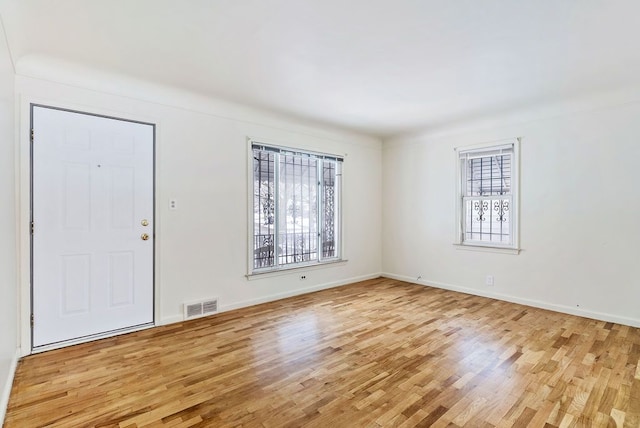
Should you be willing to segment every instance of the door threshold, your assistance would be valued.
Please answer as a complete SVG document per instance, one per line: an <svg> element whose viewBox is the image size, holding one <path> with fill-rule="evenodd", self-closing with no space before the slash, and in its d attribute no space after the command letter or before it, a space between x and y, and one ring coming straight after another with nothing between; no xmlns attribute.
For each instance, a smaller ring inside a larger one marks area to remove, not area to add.
<svg viewBox="0 0 640 428"><path fill-rule="evenodd" d="M31 354L35 354L80 344L116 336L134 332L151 328L155 326L155 323L151 322L151 323L142 324L134 326L113 330L106 332L89 335L64 341L57 342L49 344L32 347Z"/></svg>

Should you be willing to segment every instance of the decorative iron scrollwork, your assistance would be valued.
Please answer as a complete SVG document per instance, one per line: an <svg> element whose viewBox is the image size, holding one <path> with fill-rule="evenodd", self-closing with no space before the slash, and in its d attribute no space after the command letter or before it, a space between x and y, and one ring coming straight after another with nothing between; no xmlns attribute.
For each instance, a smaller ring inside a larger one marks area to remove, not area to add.
<svg viewBox="0 0 640 428"><path fill-rule="evenodd" d="M262 211L264 218L264 225L269 225L274 224L275 216L275 202L273 196L273 184L268 181L262 181L260 185L260 199L262 207Z"/></svg>
<svg viewBox="0 0 640 428"><path fill-rule="evenodd" d="M334 239L334 186L325 185L324 189L325 193L324 216L324 241L326 242L335 240Z"/></svg>
<svg viewBox="0 0 640 428"><path fill-rule="evenodd" d="M262 203L262 207L264 218L264 224L269 225L274 223L274 215L275 205L271 195L269 193L266 199Z"/></svg>
<svg viewBox="0 0 640 428"><path fill-rule="evenodd" d="M474 201L473 205L473 209L477 214L476 220L479 221L485 221L485 214L489 209L489 202L485 200L486 201Z"/></svg>
<svg viewBox="0 0 640 428"><path fill-rule="evenodd" d="M294 248L294 262L300 262L305 261L305 238L303 234L299 234L295 239Z"/></svg>
<svg viewBox="0 0 640 428"><path fill-rule="evenodd" d="M496 200L498 201L494 201L493 208L497 215L496 216L496 220L500 222L504 222L508 221L507 212L508 214L509 208L509 201L507 200Z"/></svg>

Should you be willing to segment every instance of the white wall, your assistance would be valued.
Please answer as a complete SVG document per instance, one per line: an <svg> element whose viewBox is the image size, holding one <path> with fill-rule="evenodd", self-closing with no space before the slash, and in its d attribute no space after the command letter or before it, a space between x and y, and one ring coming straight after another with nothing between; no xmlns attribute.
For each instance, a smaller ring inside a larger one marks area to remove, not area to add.
<svg viewBox="0 0 640 428"><path fill-rule="evenodd" d="M554 111L554 116L510 125L507 118L493 120L490 125L475 131L465 124L465 131L400 138L383 143L383 271L389 276L578 314L640 326L640 254L637 241L640 236L640 167L640 102L629 102L612 105L606 96L608 104L580 112ZM455 166L454 147L502 139L521 136L521 254L515 255L460 250L453 246L455 226ZM495 276L495 285L491 287L485 285L485 275Z"/></svg>
<svg viewBox="0 0 640 428"><path fill-rule="evenodd" d="M17 306L16 293L17 289L16 254L16 233L15 212L16 208L14 148L15 144L14 133L14 75L3 31L0 31L0 199L1 203L0 212L0 423L3 419L14 368L17 344L17 317L16 310Z"/></svg>
<svg viewBox="0 0 640 428"><path fill-rule="evenodd" d="M28 104L34 102L157 123L157 203L156 280L159 297L157 322L164 323L182 320L182 302L208 297L218 297L222 311L378 275L381 269L380 233L381 223L381 143L376 139L297 121L253 109L99 72L80 70L43 61L36 65L18 67L15 92L21 99L22 213L26 209L28 190L25 184L28 167L24 160L28 155ZM346 155L344 175L344 222L347 263L306 271L306 280L300 280L300 271L247 281L247 182L248 136L281 144ZM178 199L179 210L168 211L169 198ZM23 296L28 296L28 284L21 284ZM22 240L29 234L22 226ZM28 253L22 252L21 259L28 258ZM22 337L28 337L28 331L23 330Z"/></svg>

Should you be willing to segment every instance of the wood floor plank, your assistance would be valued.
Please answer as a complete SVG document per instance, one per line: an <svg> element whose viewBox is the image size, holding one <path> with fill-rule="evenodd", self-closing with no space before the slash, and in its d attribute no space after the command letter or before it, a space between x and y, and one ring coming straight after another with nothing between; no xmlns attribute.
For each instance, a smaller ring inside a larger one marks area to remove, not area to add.
<svg viewBox="0 0 640 428"><path fill-rule="evenodd" d="M380 278L193 320L30 356L19 361L5 422L5 428L56 427L365 427L578 427L583 426L640 427L640 330L632 327L572 316L465 294Z"/></svg>

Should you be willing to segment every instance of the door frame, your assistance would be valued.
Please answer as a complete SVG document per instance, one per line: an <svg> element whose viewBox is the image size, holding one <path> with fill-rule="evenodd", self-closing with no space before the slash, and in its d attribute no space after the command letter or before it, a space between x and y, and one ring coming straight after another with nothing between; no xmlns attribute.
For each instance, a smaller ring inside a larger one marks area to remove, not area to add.
<svg viewBox="0 0 640 428"><path fill-rule="evenodd" d="M33 156L31 140L31 130L33 126L33 107L43 107L63 111L143 124L152 126L153 142L152 162L153 166L153 232L154 236L152 276L153 280L153 319L150 325L129 329L125 332L149 328L157 325L160 318L159 267L156 262L158 253L158 233L160 220L157 194L158 122L152 118L124 112L89 106L62 102L55 100L36 99L35 97L21 97L17 102L16 128L17 132L16 168L18 235L19 247L18 251L19 299L18 309L19 343L19 355L23 356L97 339L122 334L124 331L114 331L69 341L62 344L40 347L36 350L33 349L31 318L33 311L33 244L31 230L31 223L33 219Z"/></svg>

